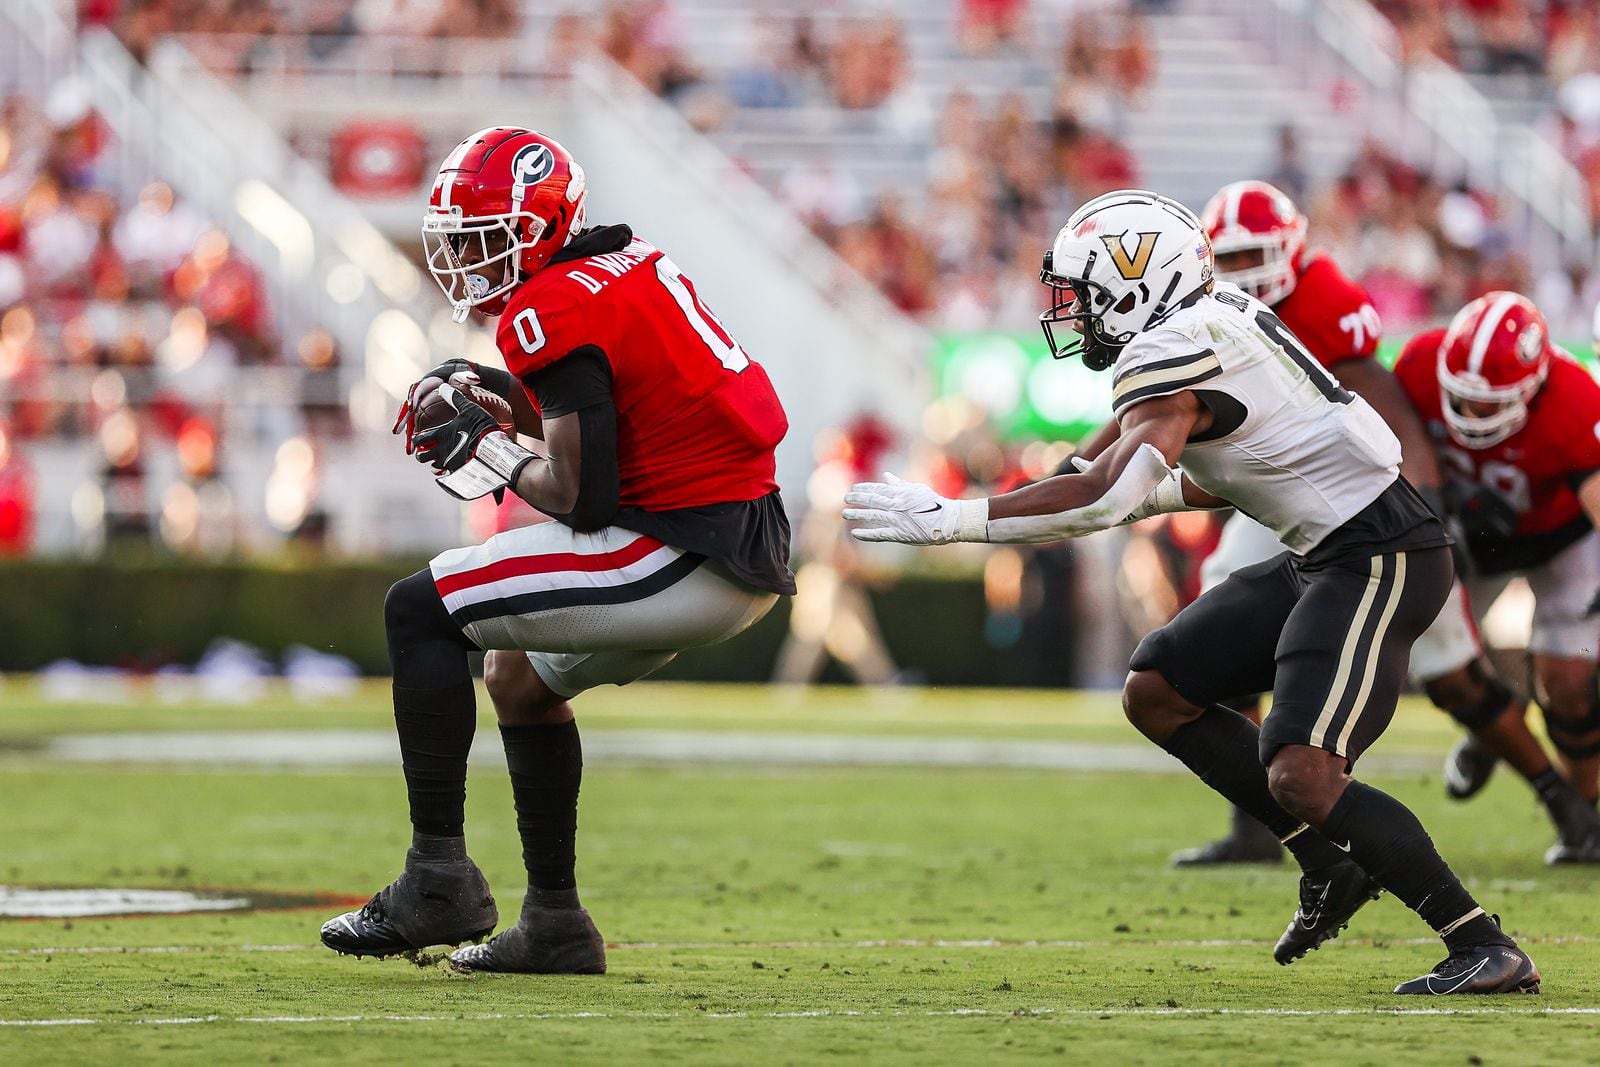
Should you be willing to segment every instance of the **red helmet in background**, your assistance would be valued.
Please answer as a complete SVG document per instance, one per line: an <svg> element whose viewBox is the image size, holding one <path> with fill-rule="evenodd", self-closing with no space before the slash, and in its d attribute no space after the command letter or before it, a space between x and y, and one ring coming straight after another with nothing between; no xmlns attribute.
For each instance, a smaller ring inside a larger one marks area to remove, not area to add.
<svg viewBox="0 0 1600 1067"><path fill-rule="evenodd" d="M1516 293L1496 290L1473 301L1460 310L1450 324L1439 349L1437 373L1442 393L1444 419L1452 440L1465 447L1479 450L1502 442L1520 430L1528 418L1528 403L1545 383L1554 351L1544 318L1531 301Z"/></svg>
<svg viewBox="0 0 1600 1067"><path fill-rule="evenodd" d="M557 141L523 127L493 127L477 132L456 146L440 167L422 226L428 268L454 308L454 320L461 323L472 308L489 315L501 314L514 288L545 265L583 226L586 183L583 170Z"/></svg>
<svg viewBox="0 0 1600 1067"><path fill-rule="evenodd" d="M1233 283L1270 307L1290 295L1296 283L1300 256L1304 248L1307 224L1306 218L1286 194L1266 182L1250 180L1231 183L1215 194L1202 213L1202 222L1214 248L1217 278ZM1260 252L1260 261L1246 266L1231 265L1228 261L1235 253Z"/></svg>

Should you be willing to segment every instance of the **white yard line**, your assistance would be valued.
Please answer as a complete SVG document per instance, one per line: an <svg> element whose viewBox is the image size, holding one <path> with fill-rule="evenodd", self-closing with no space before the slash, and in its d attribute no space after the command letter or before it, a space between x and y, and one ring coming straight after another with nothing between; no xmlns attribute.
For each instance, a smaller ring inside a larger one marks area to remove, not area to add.
<svg viewBox="0 0 1600 1067"><path fill-rule="evenodd" d="M741 950L860 950L884 948L985 949L1098 949L1118 947L1171 948L1259 947L1276 944L1269 939L1166 939L1146 940L1129 938L1125 939L1040 939L1018 940L984 939L880 939L844 940L629 942L607 944L608 951ZM323 946L314 944L248 945L83 946L0 948L0 956L73 955L206 954L308 952L327 952ZM1542 937L1520 937L1518 943L1542 945L1592 945L1599 939L1584 936ZM1380 939L1384 945L1437 945L1437 938ZM1374 945L1377 940L1345 936L1337 941L1343 945Z"/></svg>
<svg viewBox="0 0 1600 1067"><path fill-rule="evenodd" d="M1151 744L857 734L596 729L584 733L584 757L590 763L746 764L788 766L885 766L1007 768L1083 771L1188 773L1179 762ZM309 768L365 766L399 767L399 749L393 732L385 730L242 730L238 731L61 735L50 739L44 754L50 759L74 763L232 765ZM1438 758L1378 753L1364 759L1363 767L1392 774L1436 769ZM504 766L504 752L493 736L481 736L470 754L474 765Z"/></svg>
<svg viewBox="0 0 1600 1067"><path fill-rule="evenodd" d="M1410 1016L1600 1016L1600 1007L1536 1008L1341 1008L1319 1009L1231 1008L1146 1008L1062 1009L1034 1007L1017 1009L879 1010L824 1009L762 1012L568 1012L425 1015L229 1016L207 1016L143 1019L0 1019L0 1027L43 1027L97 1025L126 1026L167 1026L209 1024L291 1025L402 1022L477 1022L575 1020L660 1020L687 1019L750 1020L872 1018L1056 1017L1075 1018L1226 1016L1339 1017Z"/></svg>

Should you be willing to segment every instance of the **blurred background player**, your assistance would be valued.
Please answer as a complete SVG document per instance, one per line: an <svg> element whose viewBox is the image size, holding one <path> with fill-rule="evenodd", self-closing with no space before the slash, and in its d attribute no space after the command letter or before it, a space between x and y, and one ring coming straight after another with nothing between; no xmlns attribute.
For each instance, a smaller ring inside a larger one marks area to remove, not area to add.
<svg viewBox="0 0 1600 1067"><path fill-rule="evenodd" d="M584 228L585 174L559 142L524 128L494 127L463 140L440 167L423 225L428 265L461 322L473 311L500 318L495 340L510 372L457 360L438 366L414 386L395 428L451 494L469 499L508 489L557 521L506 531L475 547L449 550L391 589L384 607L397 723L414 837L401 876L362 908L326 922L321 940L343 954L385 956L479 938L495 928L499 914L483 875L467 854L463 827L467 760L475 729L475 697L467 653L485 649L485 681L500 721L528 880L519 921L492 939L451 954L458 970L553 973L602 973L606 949L575 889L575 842L583 752L569 699L600 684L625 684L661 668L685 648L722 641L749 627L795 587L788 567L789 529L776 483L774 453L788 422L764 370L733 340L672 261L621 224ZM542 455L521 447L489 412L460 392L481 385L508 401L517 430L543 440ZM437 396L448 403L449 421L418 426L418 411L436 407Z"/></svg>
<svg viewBox="0 0 1600 1067"><path fill-rule="evenodd" d="M1464 306L1446 329L1427 330L1408 341L1395 368L1396 375L1437 444L1440 463L1448 479L1446 499L1465 537L1469 602L1479 614L1488 609L1513 577L1524 576L1536 599L1528 654L1532 689L1567 776L1557 771L1525 723L1525 701L1485 674L1475 625L1435 626L1416 643L1413 660L1434 665L1428 696L1474 733L1452 752L1445 771L1449 794L1463 800L1480 790L1501 758L1528 780L1548 810L1560 836L1546 854L1546 862L1600 862L1600 817L1594 809L1600 765L1600 709L1596 705L1596 655L1600 645L1600 533L1600 386L1582 366L1551 343L1545 319L1531 301L1515 293L1497 290Z"/></svg>
<svg viewBox="0 0 1600 1067"><path fill-rule="evenodd" d="M1215 252L1217 278L1233 283L1268 306L1324 368L1333 373L1342 386L1367 400L1402 441L1402 473L1431 504L1438 505L1439 475L1423 429L1391 374L1373 358L1381 338L1381 323L1365 292L1327 255L1306 251L1307 219L1287 195L1264 181L1233 182L1215 193L1200 216ZM1179 866L1281 861L1283 850L1274 833L1235 807L1228 834L1221 839L1176 853L1172 861ZM1275 535L1247 515L1236 513L1227 522L1218 546L1202 565L1201 590L1212 589L1237 570L1286 551ZM1228 703L1259 725L1261 718L1258 694L1238 694ZM1087 445L1081 455L1091 460L1115 437L1113 422Z"/></svg>
<svg viewBox="0 0 1600 1067"><path fill-rule="evenodd" d="M871 414L860 414L841 427L825 429L812 447L818 464L806 482L807 510L798 527L795 549L800 562L795 571L797 592L790 605L789 631L779 651L772 679L778 684L805 685L817 682L831 657L860 685L892 684L898 671L882 636L867 590L873 576L865 572L858 543L850 537L840 512L848 486L875 473L893 441L892 430Z"/></svg>

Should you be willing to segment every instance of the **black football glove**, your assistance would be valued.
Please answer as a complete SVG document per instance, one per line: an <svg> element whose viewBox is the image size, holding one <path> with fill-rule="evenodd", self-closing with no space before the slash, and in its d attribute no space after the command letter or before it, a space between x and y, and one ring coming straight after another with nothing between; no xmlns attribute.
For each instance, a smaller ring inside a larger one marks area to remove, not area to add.
<svg viewBox="0 0 1600 1067"><path fill-rule="evenodd" d="M1459 518L1451 512L1446 502L1445 492L1439 486L1418 487L1418 493L1430 509L1441 521L1453 541L1450 547L1456 578L1464 580L1475 574L1467 544L1467 535Z"/></svg>
<svg viewBox="0 0 1600 1067"><path fill-rule="evenodd" d="M460 499L470 500L492 492L500 501L505 488L515 486L517 477L525 465L540 457L521 446L504 432L495 417L447 383L438 387L438 392L456 413L453 418L439 425L416 433L414 439L416 460L434 468L441 488Z"/></svg>
<svg viewBox="0 0 1600 1067"><path fill-rule="evenodd" d="M511 402L515 381L507 371L494 367L478 365L463 359L452 359L433 367L410 387L392 428L392 433L399 434L404 430L407 455L414 451L415 413L425 395L443 384L480 386Z"/></svg>
<svg viewBox="0 0 1600 1067"><path fill-rule="evenodd" d="M482 440L489 434L501 430L499 423L487 410L464 396L453 386L446 384L437 388L439 393L456 412L453 418L432 428L415 432L412 438L415 449L415 457L419 462L433 466L437 473L454 473L474 457Z"/></svg>
<svg viewBox="0 0 1600 1067"><path fill-rule="evenodd" d="M429 382L435 380L441 384L448 384L456 373L470 375L473 382L477 380L477 367L470 362L462 359L453 359L437 365L412 384L400 409L391 432L397 435L404 431L406 452L411 455L415 450L415 413L424 395L437 387Z"/></svg>
<svg viewBox="0 0 1600 1067"><path fill-rule="evenodd" d="M1459 517L1449 514L1441 519L1452 540L1450 548L1456 579L1466 581L1476 576L1476 567L1470 552L1468 535Z"/></svg>
<svg viewBox="0 0 1600 1067"><path fill-rule="evenodd" d="M1492 488L1459 486L1453 482L1446 492L1447 505L1451 513L1459 518L1462 528L1470 538L1506 538L1514 534L1518 519L1517 512L1506 498Z"/></svg>

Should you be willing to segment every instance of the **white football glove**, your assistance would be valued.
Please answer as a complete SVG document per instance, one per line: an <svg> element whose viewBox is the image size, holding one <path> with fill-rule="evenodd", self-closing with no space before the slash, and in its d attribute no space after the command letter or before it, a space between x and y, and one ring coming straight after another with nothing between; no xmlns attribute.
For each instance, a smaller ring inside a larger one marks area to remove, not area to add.
<svg viewBox="0 0 1600 1067"><path fill-rule="evenodd" d="M893 542L914 545L940 545L958 541L987 541L988 498L954 500L942 497L925 484L903 481L892 474L885 474L887 482L864 482L855 484L845 497L844 519L861 524L851 531L854 538L864 542Z"/></svg>

